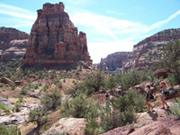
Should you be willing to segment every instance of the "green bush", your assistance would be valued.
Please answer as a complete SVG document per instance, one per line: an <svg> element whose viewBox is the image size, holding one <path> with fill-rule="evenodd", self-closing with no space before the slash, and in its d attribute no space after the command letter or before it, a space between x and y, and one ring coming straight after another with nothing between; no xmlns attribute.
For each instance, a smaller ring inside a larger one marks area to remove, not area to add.
<svg viewBox="0 0 180 135"><path fill-rule="evenodd" d="M27 86L23 86L21 89L21 90L20 94L25 95L27 94L28 90Z"/></svg>
<svg viewBox="0 0 180 135"><path fill-rule="evenodd" d="M53 88L52 93L48 93L44 95L41 99L41 103L45 109L50 110L52 110L50 109L54 110L59 106L61 105L61 97L60 90L56 89L54 89Z"/></svg>
<svg viewBox="0 0 180 135"><path fill-rule="evenodd" d="M11 125L7 127L3 124L0 124L0 135L20 135L21 134L20 131L17 126L13 125Z"/></svg>
<svg viewBox="0 0 180 135"><path fill-rule="evenodd" d="M17 101L19 102L16 102L14 109L16 112L19 112L21 107L22 107L21 102Z"/></svg>
<svg viewBox="0 0 180 135"><path fill-rule="evenodd" d="M47 112L44 108L40 107L39 107L37 108L36 108L30 111L28 121L26 122L30 123L28 122L33 122L37 124L38 127L42 125L47 122Z"/></svg>
<svg viewBox="0 0 180 135"><path fill-rule="evenodd" d="M93 93L94 92L98 92L100 89L101 88L105 86L105 76L103 72L99 71L96 73L91 74L93 75L87 75L86 77L85 84L88 89L87 94L89 95Z"/></svg>
<svg viewBox="0 0 180 135"><path fill-rule="evenodd" d="M2 103L0 103L0 111L3 110L5 111L3 112L9 112L11 109L11 107L9 107Z"/></svg>
<svg viewBox="0 0 180 135"><path fill-rule="evenodd" d="M173 114L179 117L180 117L180 99L177 99L177 102L174 101L172 107L171 105L171 109L170 109L172 113Z"/></svg>

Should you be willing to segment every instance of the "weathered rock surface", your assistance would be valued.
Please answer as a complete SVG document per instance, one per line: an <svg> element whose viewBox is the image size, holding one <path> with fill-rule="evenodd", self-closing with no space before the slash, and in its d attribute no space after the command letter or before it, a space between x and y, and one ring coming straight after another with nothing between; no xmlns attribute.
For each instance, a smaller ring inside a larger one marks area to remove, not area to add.
<svg viewBox="0 0 180 135"><path fill-rule="evenodd" d="M170 29L162 31L154 35L149 37L135 45L134 46L133 51L132 53L128 55L128 57L127 61L123 62L123 69L124 71L135 68L138 69L142 69L146 67L150 67L155 63L159 61L162 56L161 52L164 50L164 45L168 43L169 41L173 41L176 39L180 39L180 28L178 29Z"/></svg>
<svg viewBox="0 0 180 135"><path fill-rule="evenodd" d="M2 97L0 97L0 103L2 103L6 105L7 106L12 107L13 105L7 101L8 100Z"/></svg>
<svg viewBox="0 0 180 135"><path fill-rule="evenodd" d="M14 82L9 79L5 77L4 77L0 79L0 82L7 84L10 84L8 85L13 86L14 83L12 83Z"/></svg>
<svg viewBox="0 0 180 135"><path fill-rule="evenodd" d="M84 130L86 122L85 122L83 118L79 119L81 118L77 119L79 118L63 118L61 119L56 123L52 125L50 129L43 133L42 135L47 135L54 134L67 133L71 135L84 135Z"/></svg>
<svg viewBox="0 0 180 135"><path fill-rule="evenodd" d="M92 61L89 55L87 45L86 34L80 31L78 35L78 29L74 25L69 18L69 15L64 11L65 5L61 2L57 3L59 4L53 4L47 3L43 5L43 9L41 11L41 9L37 11L38 14L37 19L33 25L29 38L28 42L28 46L26 52L24 56L23 63L24 65L33 64L41 64L45 66L49 66L53 65L60 66L66 66L70 64L75 64L80 60L87 62L91 65Z"/></svg>
<svg viewBox="0 0 180 135"><path fill-rule="evenodd" d="M12 28L0 27L0 61L5 60L10 60L22 58L25 53L28 41L28 34L24 32L22 32L16 29Z"/></svg>
<svg viewBox="0 0 180 135"><path fill-rule="evenodd" d="M129 52L117 52L109 55L105 58L103 59L102 57L100 64L99 62L98 66L101 70L108 71L113 71L117 69L118 68L122 68L122 62L127 60L127 56L131 53Z"/></svg>

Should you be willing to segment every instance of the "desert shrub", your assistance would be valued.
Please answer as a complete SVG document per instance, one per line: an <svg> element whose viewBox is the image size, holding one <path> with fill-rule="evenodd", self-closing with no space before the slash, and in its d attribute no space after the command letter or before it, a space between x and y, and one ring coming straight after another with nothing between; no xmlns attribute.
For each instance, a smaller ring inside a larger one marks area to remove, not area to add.
<svg viewBox="0 0 180 135"><path fill-rule="evenodd" d="M144 102L145 104L145 96L144 98L141 94L137 94L134 90L129 90L127 95L122 96L117 99L114 99L114 97L111 101L114 109L119 110L121 112L127 111L126 110L127 108L132 106L134 110L132 111L141 112L142 112L145 105Z"/></svg>
<svg viewBox="0 0 180 135"><path fill-rule="evenodd" d="M177 99L177 102L174 101L172 107L171 105L171 110L172 114L177 115L179 118L180 116L180 99Z"/></svg>
<svg viewBox="0 0 180 135"><path fill-rule="evenodd" d="M27 123L28 121L28 123L31 122L36 123L38 127L42 125L47 122L47 110L43 109L45 108L39 107L37 108L36 108L30 111L28 119Z"/></svg>
<svg viewBox="0 0 180 135"><path fill-rule="evenodd" d="M25 95L26 95L28 91L28 87L27 86L23 86L21 89L21 90L20 94Z"/></svg>
<svg viewBox="0 0 180 135"><path fill-rule="evenodd" d="M57 86L58 84L58 88L61 88L59 89L63 88L63 86L61 82L58 82Z"/></svg>
<svg viewBox="0 0 180 135"><path fill-rule="evenodd" d="M136 121L136 117L133 112L133 107L131 106L125 107L127 108L123 111L119 111L117 108L113 108L113 110L110 106L110 102L107 101L106 106L106 107L101 110L101 121L100 125L104 130L105 131L111 130L117 127L123 126L131 123L135 121Z"/></svg>
<svg viewBox="0 0 180 135"><path fill-rule="evenodd" d="M94 92L95 92L99 91L101 87L104 87L105 83L105 76L103 72L99 71L95 74L94 72L92 75L88 75L86 76L85 85L86 85L88 89L87 94L89 95L93 93Z"/></svg>
<svg viewBox="0 0 180 135"><path fill-rule="evenodd" d="M107 80L105 85L106 87L106 89L110 89L111 90L117 87L117 84L114 76L110 76Z"/></svg>
<svg viewBox="0 0 180 135"><path fill-rule="evenodd" d="M34 83L32 81L29 85L29 86L31 89L35 89Z"/></svg>
<svg viewBox="0 0 180 135"><path fill-rule="evenodd" d="M10 88L13 90L15 90L16 86L14 85Z"/></svg>
<svg viewBox="0 0 180 135"><path fill-rule="evenodd" d="M168 77L168 81L171 86L172 88L173 86L173 85L176 79L174 74L170 74Z"/></svg>
<svg viewBox="0 0 180 135"><path fill-rule="evenodd" d="M0 111L4 110L4 112L9 112L11 109L11 107L9 107L2 103L0 103Z"/></svg>
<svg viewBox="0 0 180 135"><path fill-rule="evenodd" d="M125 89L127 89L131 86L132 86L136 85L144 81L152 81L153 79L153 72L150 70L144 69L146 70L142 71L133 70L127 73L120 73L115 76L115 79L119 85L123 85L124 90Z"/></svg>
<svg viewBox="0 0 180 135"><path fill-rule="evenodd" d="M63 103L61 107L61 113L63 117L67 117L82 118L89 117L90 120L90 116L93 117L92 115L94 115L90 113L93 109L94 111L94 105L92 101L88 101L88 99L83 95L81 94L77 96L74 99L70 100L66 99ZM99 114L96 112L95 112L95 113Z"/></svg>
<svg viewBox="0 0 180 135"><path fill-rule="evenodd" d="M70 102L69 105L69 110L65 110L64 109L64 113L63 115L65 116L70 115L70 117L79 118L84 118L86 113L88 103L87 99L86 99L81 95L76 97L72 100L68 102ZM66 105L68 104L67 102ZM65 112L67 111L67 113ZM64 107L64 104L63 105Z"/></svg>
<svg viewBox="0 0 180 135"><path fill-rule="evenodd" d="M0 124L0 135L20 135L21 134L20 131L17 126L14 125L10 125L6 126L4 124Z"/></svg>
<svg viewBox="0 0 180 135"><path fill-rule="evenodd" d="M65 94L70 94L73 98L77 96L79 94L83 94L81 93L86 94L87 90L87 89L84 83L82 82L78 83L74 83L74 86L72 88L65 90Z"/></svg>
<svg viewBox="0 0 180 135"><path fill-rule="evenodd" d="M60 90L59 90L55 88L55 89L52 90L52 93L48 93L44 95L41 99L41 103L45 109L50 110L52 110L50 109L54 110L59 106L61 105L61 97Z"/></svg>
<svg viewBox="0 0 180 135"><path fill-rule="evenodd" d="M17 112L19 112L21 107L22 107L21 102L19 101L17 102L16 103L13 109L14 110Z"/></svg>

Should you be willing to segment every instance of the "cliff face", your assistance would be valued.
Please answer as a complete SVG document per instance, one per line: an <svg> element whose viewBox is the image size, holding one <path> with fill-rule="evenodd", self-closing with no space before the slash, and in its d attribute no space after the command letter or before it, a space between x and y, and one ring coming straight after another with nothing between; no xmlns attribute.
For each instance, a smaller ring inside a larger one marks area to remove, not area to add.
<svg viewBox="0 0 180 135"><path fill-rule="evenodd" d="M161 57L161 53L164 49L164 45L171 41L173 41L177 39L180 39L180 29L169 29L160 32L150 37L149 37L135 45L132 53L128 55L128 57L127 61L123 62L123 70L125 71L134 68L138 69L142 69L146 67L151 67L154 63L159 61L162 56Z"/></svg>
<svg viewBox="0 0 180 135"><path fill-rule="evenodd" d="M27 45L28 39L28 34L25 33L13 28L0 27L0 61L6 60L10 60L22 58L25 53Z"/></svg>
<svg viewBox="0 0 180 135"><path fill-rule="evenodd" d="M122 68L122 62L126 60L127 60L128 53L129 54L131 53L129 52L118 52L111 54L106 57L107 58L101 59L101 61L98 65L98 66L100 69L106 71L104 70L112 71L116 70L118 68Z"/></svg>
<svg viewBox="0 0 180 135"><path fill-rule="evenodd" d="M90 58L88 51L87 45L86 34L82 32L81 31L78 35L78 30L73 24L70 20L68 15L64 10L64 4L61 2L57 4L53 4L47 3L43 5L43 9L37 11L38 15L37 19L33 25L29 38L28 42L28 46L26 52L24 56L23 63L24 65L29 64L41 64L45 66L56 65L60 65L65 66L71 64L75 64L80 60L87 62L92 65L92 61Z"/></svg>

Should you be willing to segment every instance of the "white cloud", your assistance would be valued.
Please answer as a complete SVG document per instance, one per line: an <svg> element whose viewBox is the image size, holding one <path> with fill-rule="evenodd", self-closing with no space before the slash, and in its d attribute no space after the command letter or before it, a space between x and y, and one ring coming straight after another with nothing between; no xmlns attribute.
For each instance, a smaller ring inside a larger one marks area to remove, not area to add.
<svg viewBox="0 0 180 135"><path fill-rule="evenodd" d="M146 33L150 31L163 25L167 23L176 17L180 15L180 10L178 10L178 11L169 17L165 20L157 22L153 24L144 31Z"/></svg>
<svg viewBox="0 0 180 135"><path fill-rule="evenodd" d="M19 18L21 18L29 20L35 20L36 18L36 14L37 13L33 12L20 8L9 5L4 4L0 3L0 14L3 14Z"/></svg>
<svg viewBox="0 0 180 135"><path fill-rule="evenodd" d="M113 53L123 51L131 51L133 50L133 46L135 43L136 42L132 42L123 40L118 42L117 41L113 41L91 42L88 43L88 50L90 54L91 58L93 61L93 63L99 63L102 57L103 58L107 57L107 55Z"/></svg>
<svg viewBox="0 0 180 135"><path fill-rule="evenodd" d="M11 27L23 30L24 28L28 31L25 31L29 33L29 31L37 17L36 12L34 12L24 9L9 5L8 5L1 3L0 4L0 10L1 20L0 25L2 26Z"/></svg>
<svg viewBox="0 0 180 135"><path fill-rule="evenodd" d="M138 33L146 28L145 26L139 23L133 22L126 20L122 20L115 18L91 13L86 11L80 12L72 12L71 17L72 22L76 25L78 25L86 27L88 31L86 31L87 34L90 33L94 35L103 36L108 36L115 40L115 41L119 41L119 37L124 34L131 34L131 36L134 32L136 34Z"/></svg>

